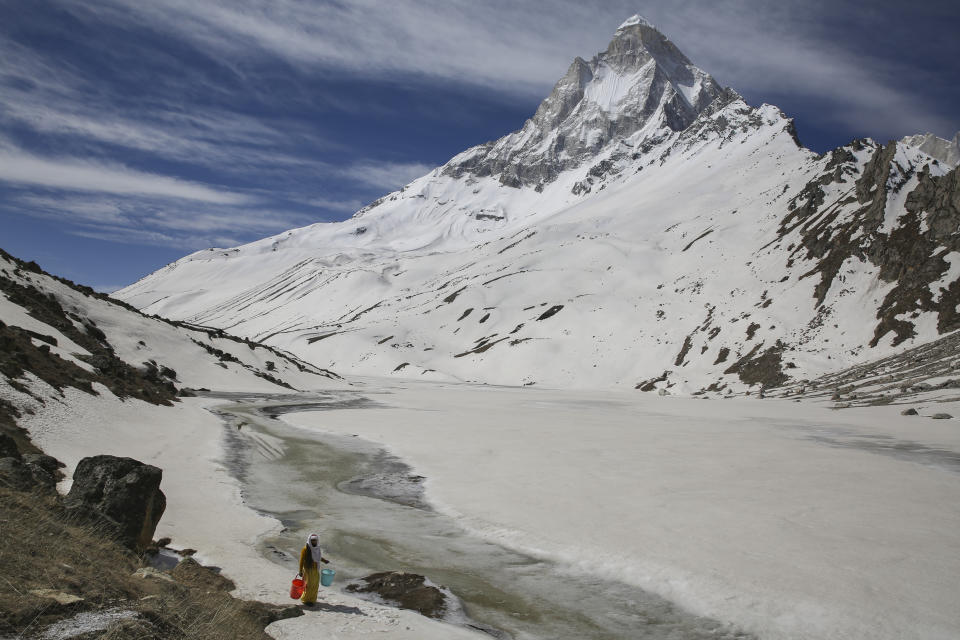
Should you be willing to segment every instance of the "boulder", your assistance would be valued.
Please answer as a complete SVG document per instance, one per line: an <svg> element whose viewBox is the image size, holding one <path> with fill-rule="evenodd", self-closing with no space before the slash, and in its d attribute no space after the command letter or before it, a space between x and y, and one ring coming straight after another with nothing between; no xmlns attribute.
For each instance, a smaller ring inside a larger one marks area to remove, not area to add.
<svg viewBox="0 0 960 640"><path fill-rule="evenodd" d="M937 413L933 415L930 417L933 419L951 419L954 417L950 414L946 413Z"/></svg>
<svg viewBox="0 0 960 640"><path fill-rule="evenodd" d="M404 572L383 572L370 575L360 579L364 584L353 583L347 586L345 590L356 593L368 593L375 594L384 600L395 604L401 608L415 610L427 617L438 618L443 616L447 608L447 596L438 588L428 584L425 576Z"/></svg>
<svg viewBox="0 0 960 640"><path fill-rule="evenodd" d="M0 458L0 486L6 486L13 489L21 491L31 491L35 486L35 481L30 469L19 458L9 457Z"/></svg>
<svg viewBox="0 0 960 640"><path fill-rule="evenodd" d="M914 416L918 415L917 409L913 408L909 408L902 411L900 415L907 416Z"/></svg>
<svg viewBox="0 0 960 640"><path fill-rule="evenodd" d="M165 495L159 488L163 472L158 468L133 459L104 455L82 458L73 475L73 485L65 500L67 506L72 509L94 511L117 523L120 540L133 550L141 551L150 545L157 525L165 509L166 503Z"/></svg>

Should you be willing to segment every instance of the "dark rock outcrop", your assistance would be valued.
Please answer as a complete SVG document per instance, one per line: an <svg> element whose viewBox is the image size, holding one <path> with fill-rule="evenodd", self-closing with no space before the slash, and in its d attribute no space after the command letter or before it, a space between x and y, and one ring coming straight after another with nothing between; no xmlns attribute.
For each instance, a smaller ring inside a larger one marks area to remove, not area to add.
<svg viewBox="0 0 960 640"><path fill-rule="evenodd" d="M763 387L771 388L781 386L790 379L783 371L782 355L786 346L779 340L773 346L761 351L762 345L756 345L751 351L725 370L725 374L737 374L742 381L749 385L759 384Z"/></svg>
<svg viewBox="0 0 960 640"><path fill-rule="evenodd" d="M21 460L21 455L15 441L8 435L0 433L0 459L5 458L14 458L18 460Z"/></svg>
<svg viewBox="0 0 960 640"><path fill-rule="evenodd" d="M18 458L8 457L0 458L0 486L4 486L21 491L31 491L35 486L35 481L30 469Z"/></svg>
<svg viewBox="0 0 960 640"><path fill-rule="evenodd" d="M350 584L345 589L350 592L375 594L384 600L395 604L401 608L414 610L427 617L441 618L447 610L447 597L439 588L427 584L425 576L403 572L382 572L367 576L361 579L364 584Z"/></svg>
<svg viewBox="0 0 960 640"><path fill-rule="evenodd" d="M122 542L132 549L139 551L148 547L151 543L155 529L165 509L166 499L159 487L163 473L160 469L129 458L100 455L82 459L74 472L72 488L66 498L67 507L75 511L92 510L116 523L118 532Z"/></svg>

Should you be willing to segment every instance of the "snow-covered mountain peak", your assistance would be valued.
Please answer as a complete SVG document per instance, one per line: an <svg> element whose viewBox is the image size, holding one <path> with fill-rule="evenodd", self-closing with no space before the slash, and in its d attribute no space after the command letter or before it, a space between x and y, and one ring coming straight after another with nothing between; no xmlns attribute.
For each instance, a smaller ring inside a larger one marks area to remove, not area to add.
<svg viewBox="0 0 960 640"><path fill-rule="evenodd" d="M443 169L444 174L452 176L495 177L505 186L542 188L568 169L579 166L598 155L609 145L629 140L630 145L686 129L723 91L711 76L697 67L668 39L640 16L634 16L621 25L606 49L587 61L578 57L522 129L496 141L477 146L452 159Z"/></svg>
<svg viewBox="0 0 960 640"><path fill-rule="evenodd" d="M618 27L617 32L632 26L640 26L647 27L651 29L657 29L653 24L640 14L635 14L626 20Z"/></svg>
<svg viewBox="0 0 960 640"><path fill-rule="evenodd" d="M957 133L952 140L947 140L930 133L908 136L901 139L902 143L908 146L915 147L934 158L952 167L960 166L960 132Z"/></svg>

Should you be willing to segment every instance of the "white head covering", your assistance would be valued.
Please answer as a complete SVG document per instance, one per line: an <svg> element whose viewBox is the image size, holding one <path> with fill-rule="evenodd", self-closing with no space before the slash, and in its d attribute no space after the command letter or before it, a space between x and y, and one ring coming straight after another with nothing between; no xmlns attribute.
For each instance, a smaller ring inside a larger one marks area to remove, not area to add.
<svg viewBox="0 0 960 640"><path fill-rule="evenodd" d="M322 550L319 544L319 536L315 533L311 533L307 539L306 547L312 554L313 561L319 565L322 557ZM317 545L315 546L311 544L311 540L317 540Z"/></svg>

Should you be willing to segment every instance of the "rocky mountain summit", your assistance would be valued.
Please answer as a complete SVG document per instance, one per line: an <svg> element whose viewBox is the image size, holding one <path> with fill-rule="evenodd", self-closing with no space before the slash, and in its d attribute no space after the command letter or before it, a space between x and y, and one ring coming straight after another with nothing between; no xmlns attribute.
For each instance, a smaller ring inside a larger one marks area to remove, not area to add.
<svg viewBox="0 0 960 640"><path fill-rule="evenodd" d="M498 175L501 183L508 186L541 186L553 180L566 169L577 166L615 139L626 141L639 133L657 134L662 129L677 132L685 130L723 91L711 76L693 65L675 45L642 17L637 15L623 22L605 51L597 54L588 62L578 57L522 129L499 140L475 147L452 159L444 168L444 173L456 177L468 174L478 177Z"/></svg>
<svg viewBox="0 0 960 640"><path fill-rule="evenodd" d="M229 331L285 349L304 359L356 373L520 385L635 388L666 393L727 393L808 380L914 348L958 329L960 185L949 142L927 135L884 144L860 139L821 156L801 146L790 118L773 105L754 106L698 68L647 21L636 15L621 25L607 49L588 61L577 59L522 130L461 153L444 166L367 206L346 222L315 224L236 248L201 250L114 294L147 312Z"/></svg>

